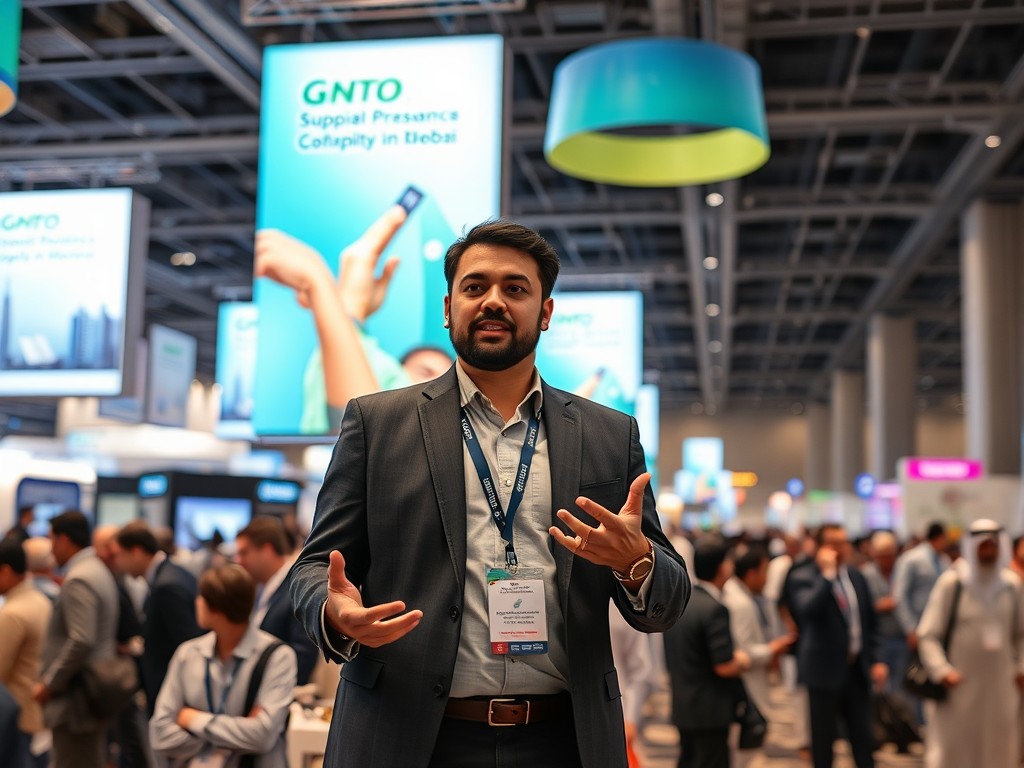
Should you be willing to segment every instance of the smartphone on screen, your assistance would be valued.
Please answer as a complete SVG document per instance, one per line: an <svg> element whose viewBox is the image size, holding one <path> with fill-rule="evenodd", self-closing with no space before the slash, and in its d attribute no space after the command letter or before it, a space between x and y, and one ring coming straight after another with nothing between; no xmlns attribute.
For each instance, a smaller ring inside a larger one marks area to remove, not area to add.
<svg viewBox="0 0 1024 768"><path fill-rule="evenodd" d="M413 186L409 185L396 202L406 211L407 215L411 214L424 197L424 194Z"/></svg>

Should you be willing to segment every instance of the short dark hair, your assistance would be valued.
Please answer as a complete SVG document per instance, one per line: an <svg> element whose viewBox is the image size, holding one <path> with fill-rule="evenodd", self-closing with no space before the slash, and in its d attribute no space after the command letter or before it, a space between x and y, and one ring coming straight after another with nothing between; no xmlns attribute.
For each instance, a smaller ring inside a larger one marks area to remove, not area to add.
<svg viewBox="0 0 1024 768"><path fill-rule="evenodd" d="M934 521L927 527L926 539L930 542L945 535L945 527L942 522Z"/></svg>
<svg viewBox="0 0 1024 768"><path fill-rule="evenodd" d="M16 575L24 575L27 570L27 558L23 547L19 540L11 538L0 540L0 567L5 566L9 566Z"/></svg>
<svg viewBox="0 0 1024 768"><path fill-rule="evenodd" d="M50 529L54 535L64 535L77 547L81 549L89 547L91 542L91 527L87 518L82 512L75 510L68 510L50 519Z"/></svg>
<svg viewBox="0 0 1024 768"><path fill-rule="evenodd" d="M289 543L289 538L282 523L275 519L267 517L257 517L238 532L235 538L245 537L258 548L270 544L276 553L282 556L287 555L291 550Z"/></svg>
<svg viewBox="0 0 1024 768"><path fill-rule="evenodd" d="M711 581L715 579L719 569L730 553L730 546L724 539L716 535L708 535L698 540L694 548L694 570L696 578L703 581Z"/></svg>
<svg viewBox="0 0 1024 768"><path fill-rule="evenodd" d="M743 579L748 572L758 569L761 565L769 559L768 551L762 544L754 544L745 549L742 553L738 555L735 561L735 574L739 579Z"/></svg>
<svg viewBox="0 0 1024 768"><path fill-rule="evenodd" d="M227 565L205 571L200 578L198 586L199 594L212 611L223 614L231 624L242 625L247 624L255 602L255 582L244 569L236 565Z"/></svg>
<svg viewBox="0 0 1024 768"><path fill-rule="evenodd" d="M26 515L30 514L34 516L35 507L30 505L22 506L18 511L18 518L20 523L21 518Z"/></svg>
<svg viewBox="0 0 1024 768"><path fill-rule="evenodd" d="M159 543L154 533L144 521L135 521L127 524L121 528L115 536L118 545L126 551L139 547L150 555L155 555L160 549Z"/></svg>
<svg viewBox="0 0 1024 768"><path fill-rule="evenodd" d="M405 352L399 361L401 365L404 365L414 356L421 353L435 353L443 355L450 360L452 359L450 352L447 351L438 346L432 345L420 345L412 348Z"/></svg>
<svg viewBox="0 0 1024 768"><path fill-rule="evenodd" d="M526 253L536 261L540 275L543 299L550 297L559 272L560 265L557 253L551 245L535 231L519 224L502 219L485 221L475 226L452 244L447 251L444 261L444 274L447 281L449 296L453 290L454 279L461 257L469 247L476 245L493 245L510 247Z"/></svg>
<svg viewBox="0 0 1024 768"><path fill-rule="evenodd" d="M842 525L835 523L823 523L818 529L815 535L815 540L819 547L823 545L826 533L830 531L841 531L845 530Z"/></svg>

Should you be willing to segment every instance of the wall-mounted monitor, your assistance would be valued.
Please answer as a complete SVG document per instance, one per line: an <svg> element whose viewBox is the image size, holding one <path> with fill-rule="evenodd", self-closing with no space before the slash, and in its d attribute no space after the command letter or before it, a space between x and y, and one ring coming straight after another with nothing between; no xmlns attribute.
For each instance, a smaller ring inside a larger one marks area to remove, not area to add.
<svg viewBox="0 0 1024 768"><path fill-rule="evenodd" d="M17 511L32 506L34 514L33 521L28 528L29 535L34 537L47 535L49 531L49 520L65 511L80 509L81 486L76 482L31 478L23 478L17 486L15 507Z"/></svg>
<svg viewBox="0 0 1024 768"><path fill-rule="evenodd" d="M132 391L135 375L136 341L141 334L150 202L127 189L0 192L0 396L116 396Z"/></svg>
<svg viewBox="0 0 1024 768"><path fill-rule="evenodd" d="M246 439L254 437L252 425L258 337L259 310L253 302L223 302L219 306L216 359L216 381L221 387L221 404L220 419L216 428L216 434L223 439Z"/></svg>
<svg viewBox="0 0 1024 768"><path fill-rule="evenodd" d="M555 293L554 310L549 329L541 334L537 352L537 367L544 380L552 386L577 394L609 407L631 414L635 411L637 397L642 381L643 347L643 295L637 291Z"/></svg>
<svg viewBox="0 0 1024 768"><path fill-rule="evenodd" d="M500 214L504 43L500 34L456 37L272 46L264 52L257 227L282 233L257 261L312 264L321 280L335 290L343 250L367 234L385 215L400 223L379 263L396 256L399 261L382 306L367 318L359 347L382 390L414 383L402 360L411 350L430 345L452 354L447 332L443 325L443 255L462 230ZM253 285L260 322L252 421L256 434L324 436L336 431L345 402L331 402L338 388L326 381L345 376L345 356L323 355L312 308L302 305L280 271L271 269Z"/></svg>
<svg viewBox="0 0 1024 768"><path fill-rule="evenodd" d="M174 513L175 517L174 532L176 546L195 551L211 540L219 533L224 542L233 542L238 532L249 523L252 517L252 503L250 499L232 498L194 497L183 496L177 498Z"/></svg>

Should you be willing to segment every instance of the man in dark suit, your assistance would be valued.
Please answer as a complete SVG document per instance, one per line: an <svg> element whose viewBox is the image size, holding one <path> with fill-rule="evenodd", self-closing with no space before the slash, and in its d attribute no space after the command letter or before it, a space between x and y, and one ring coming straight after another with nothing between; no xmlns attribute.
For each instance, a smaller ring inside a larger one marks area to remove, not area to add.
<svg viewBox="0 0 1024 768"><path fill-rule="evenodd" d="M154 705L172 656L180 644L203 633L195 619L195 602L198 592L196 579L181 567L171 562L159 547L156 537L145 522L138 521L124 525L115 538L117 548L115 559L120 571L134 577L145 577L150 589L144 605L143 632L144 650L140 660L143 689L146 695L148 712L152 716Z"/></svg>
<svg viewBox="0 0 1024 768"><path fill-rule="evenodd" d="M317 649L296 617L289 598L290 575L289 570L293 562L286 532L280 520L259 516L238 532L236 539L236 560L253 578L257 585L257 594L252 617L253 625L287 643L295 651L297 659L297 684L301 686L308 682L317 662Z"/></svg>
<svg viewBox="0 0 1024 768"><path fill-rule="evenodd" d="M750 657L742 650L733 648L729 612L721 601L721 590L734 572L728 544L718 536L705 536L696 543L694 555L694 574L697 581L683 618L664 635L666 663L671 678L672 694L672 720L680 732L679 768L730 768L729 730L736 717L736 710L743 692L736 679L750 668Z"/></svg>
<svg viewBox="0 0 1024 768"><path fill-rule="evenodd" d="M889 670L884 663L874 608L867 582L857 569L848 567L851 548L845 531L840 525L826 524L819 529L817 537L819 547L813 563L794 572L791 585L792 609L801 633L798 655L800 681L808 687L810 710L813 768L831 768L833 761L833 744L838 735L839 719L843 720L857 768L873 768L871 713L871 687L884 685Z"/></svg>
<svg viewBox="0 0 1024 768"><path fill-rule="evenodd" d="M663 632L680 617L690 592L685 567L660 530L635 420L544 384L534 366L535 347L553 312L551 293L558 270L557 254L537 233L506 221L478 225L449 248L443 264L450 291L444 302L445 318L459 360L445 375L424 385L357 398L348 403L340 435L318 502L313 530L292 572L291 598L308 631L328 658L344 661L324 766L522 766L564 768L627 765L621 699L609 641L608 604L611 597L626 621L641 632Z"/></svg>

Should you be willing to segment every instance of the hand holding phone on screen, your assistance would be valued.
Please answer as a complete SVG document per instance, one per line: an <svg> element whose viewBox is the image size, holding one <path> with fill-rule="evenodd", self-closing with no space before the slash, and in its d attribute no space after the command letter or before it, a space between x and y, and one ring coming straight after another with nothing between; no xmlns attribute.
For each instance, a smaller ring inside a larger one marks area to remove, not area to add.
<svg viewBox="0 0 1024 768"><path fill-rule="evenodd" d="M400 262L399 257L391 257L385 263L379 277L376 274L378 263L383 252L408 216L406 208L400 203L391 207L366 230L361 237L344 249L341 255L338 284L339 295L347 313L354 319L362 323L381 307L386 296L390 282Z"/></svg>
<svg viewBox="0 0 1024 768"><path fill-rule="evenodd" d="M257 232L255 242L254 277L268 277L278 283L294 290L299 303L306 309L313 309L314 295L318 289L331 284L333 277L321 255L309 245L278 230L266 229Z"/></svg>

